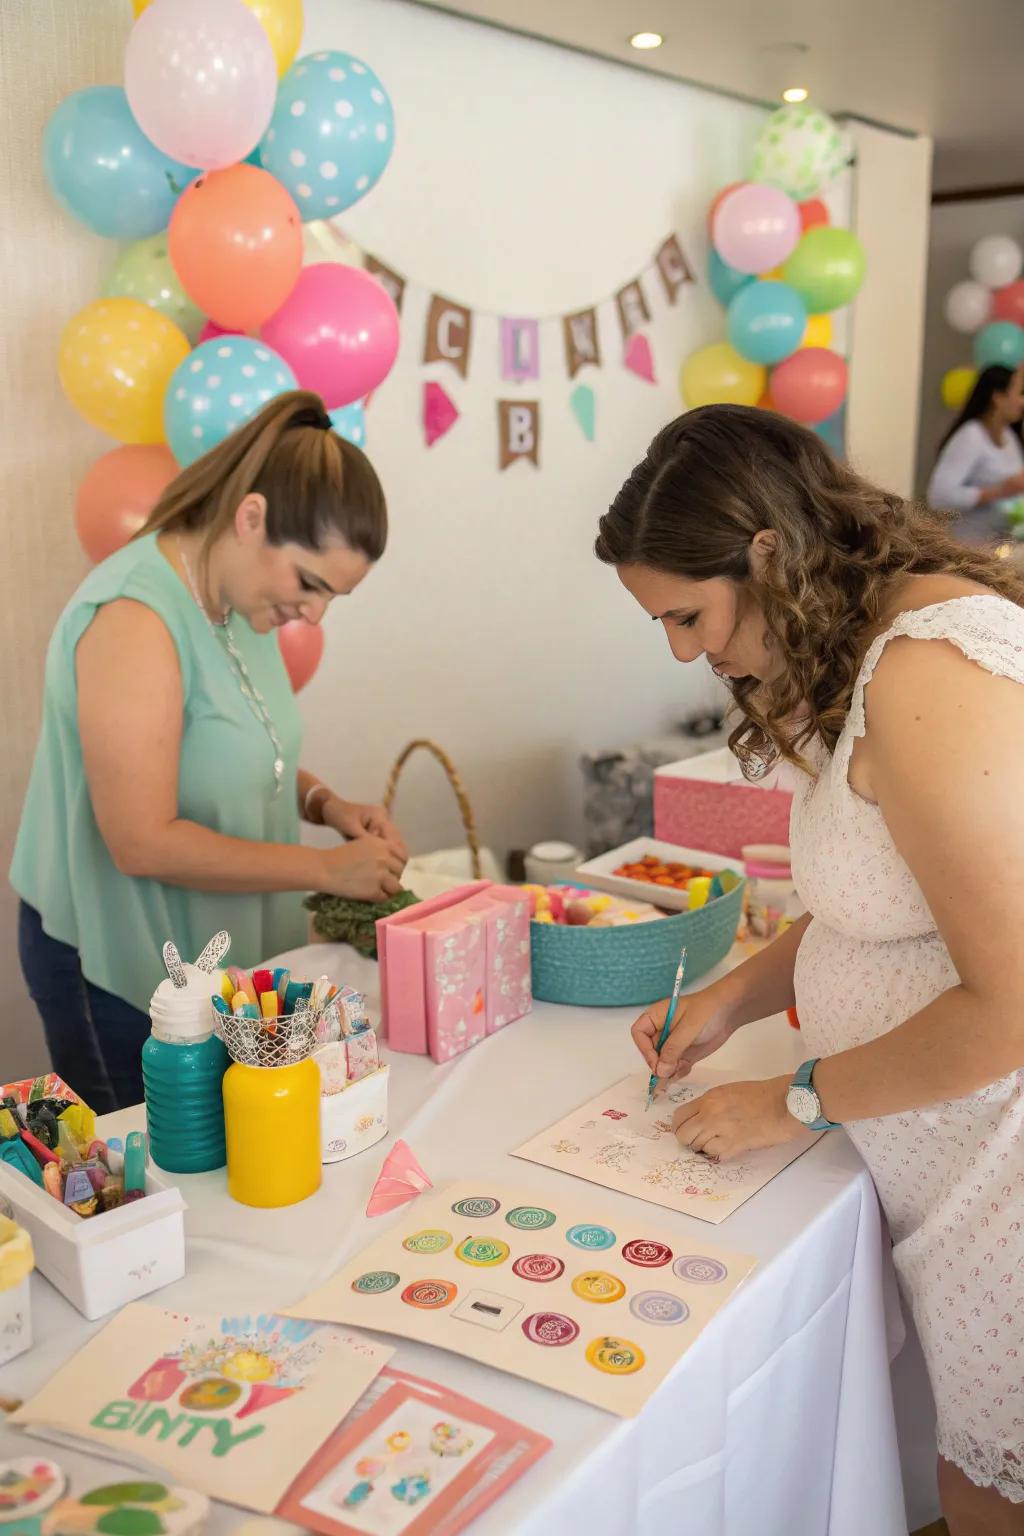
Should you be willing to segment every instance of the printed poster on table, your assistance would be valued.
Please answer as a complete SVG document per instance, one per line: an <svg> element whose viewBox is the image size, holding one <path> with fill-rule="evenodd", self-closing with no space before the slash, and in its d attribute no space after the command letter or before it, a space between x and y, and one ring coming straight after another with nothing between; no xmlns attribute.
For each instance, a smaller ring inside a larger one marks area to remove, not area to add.
<svg viewBox="0 0 1024 1536"><path fill-rule="evenodd" d="M403 1209L389 1230L290 1311L292 1316L342 1323L411 1338L466 1356L627 1417L635 1414L755 1265L753 1257L684 1241L649 1226L642 1210L625 1225L587 1209L571 1185L557 1203L533 1197L528 1188L505 1188L483 1181L453 1183Z"/></svg>
<svg viewBox="0 0 1024 1536"><path fill-rule="evenodd" d="M810 1132L784 1145L758 1150L718 1164L679 1143L671 1126L674 1109L714 1086L731 1080L726 1074L698 1067L687 1079L671 1083L646 1110L648 1075L631 1075L616 1083L513 1151L513 1155L717 1225L815 1143L819 1136Z"/></svg>
<svg viewBox="0 0 1024 1536"><path fill-rule="evenodd" d="M133 1303L124 1309L12 1416L14 1422L92 1442L120 1460L136 1457L167 1470L175 1479L214 1498L269 1514L312 1454L362 1395L394 1351L341 1329L270 1314L222 1318L185 1315Z"/></svg>

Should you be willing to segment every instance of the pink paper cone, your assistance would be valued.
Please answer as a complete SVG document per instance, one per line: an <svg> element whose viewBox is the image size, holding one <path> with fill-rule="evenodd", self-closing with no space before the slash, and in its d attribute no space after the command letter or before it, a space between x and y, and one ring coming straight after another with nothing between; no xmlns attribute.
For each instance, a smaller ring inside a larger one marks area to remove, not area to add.
<svg viewBox="0 0 1024 1536"><path fill-rule="evenodd" d="M372 1216L392 1210L412 1199L432 1185L430 1180L405 1142L399 1139L386 1156L368 1201L365 1215Z"/></svg>

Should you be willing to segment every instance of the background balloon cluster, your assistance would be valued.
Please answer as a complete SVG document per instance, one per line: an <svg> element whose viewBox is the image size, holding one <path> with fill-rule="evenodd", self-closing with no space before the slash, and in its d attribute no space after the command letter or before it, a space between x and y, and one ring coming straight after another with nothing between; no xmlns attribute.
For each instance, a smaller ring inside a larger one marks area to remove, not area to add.
<svg viewBox="0 0 1024 1536"><path fill-rule="evenodd" d="M973 365L962 365L949 370L943 378L941 389L943 403L951 410L960 410L972 390L979 371L993 364L1001 364L1014 371L1024 360L1024 253L1016 240L1004 233L983 237L973 246L969 258L970 277L955 284L948 292L944 306L946 319L954 330L973 337Z"/></svg>
<svg viewBox="0 0 1024 1536"><path fill-rule="evenodd" d="M43 161L48 184L65 209L100 236L128 243L113 257L101 295L66 323L57 363L64 393L87 421L121 443L92 466L79 489L75 513L79 537L91 560L104 559L140 529L167 482L281 392L301 386L321 394L337 431L360 447L365 444L364 402L390 371L398 349L399 321L393 302L380 283L360 269L330 262L303 267L303 223L340 214L372 189L388 164L394 141L394 113L385 86L366 62L342 50L297 57L303 30L302 0L133 0L135 18L125 50L124 85L80 89L60 103L44 130ZM301 686L315 669L323 639L300 624L278 632L294 686Z"/></svg>
<svg viewBox="0 0 1024 1536"><path fill-rule="evenodd" d="M833 226L820 195L851 160L849 141L829 116L807 105L781 107L764 124L754 148L751 180L725 186L714 198L707 217L710 240L708 282L726 312L727 341L704 347L687 358L680 373L683 402L690 407L723 402L766 407L818 428L826 437L829 423L844 404L847 387L847 363L833 348L831 313L849 303L862 285L865 268L864 251L853 232Z"/></svg>

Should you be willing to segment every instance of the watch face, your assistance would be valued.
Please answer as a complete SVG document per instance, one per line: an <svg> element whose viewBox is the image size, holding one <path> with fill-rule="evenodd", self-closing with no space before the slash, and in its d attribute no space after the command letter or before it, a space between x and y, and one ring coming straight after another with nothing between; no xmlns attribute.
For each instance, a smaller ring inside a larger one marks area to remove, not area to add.
<svg viewBox="0 0 1024 1536"><path fill-rule="evenodd" d="M786 1101L789 1112L804 1125L811 1125L821 1115L820 1102L816 1093L811 1088L804 1086L791 1086L787 1093Z"/></svg>

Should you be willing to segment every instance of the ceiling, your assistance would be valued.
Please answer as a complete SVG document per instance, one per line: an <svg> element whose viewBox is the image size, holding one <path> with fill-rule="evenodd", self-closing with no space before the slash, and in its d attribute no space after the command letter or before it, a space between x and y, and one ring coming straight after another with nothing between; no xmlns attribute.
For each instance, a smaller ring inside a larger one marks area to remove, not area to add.
<svg viewBox="0 0 1024 1536"><path fill-rule="evenodd" d="M995 186L1024 181L1024 8L1023 0L712 0L461 0L418 0L426 4L659 72L763 101L777 101L786 85L804 85L815 103L834 113L851 113L912 132L930 135L935 141L936 189ZM666 40L660 49L642 53L629 47L628 36L640 30L660 31Z"/></svg>

